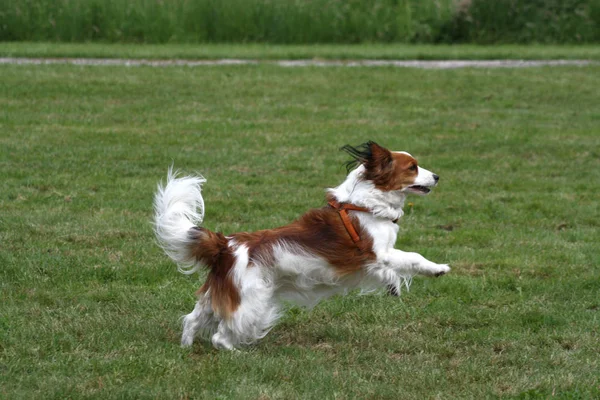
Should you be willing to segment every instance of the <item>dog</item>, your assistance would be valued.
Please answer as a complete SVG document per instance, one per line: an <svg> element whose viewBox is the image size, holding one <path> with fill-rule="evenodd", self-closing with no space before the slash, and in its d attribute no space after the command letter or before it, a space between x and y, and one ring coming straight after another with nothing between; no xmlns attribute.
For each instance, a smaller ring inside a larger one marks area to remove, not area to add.
<svg viewBox="0 0 600 400"><path fill-rule="evenodd" d="M357 288L368 290L387 288L390 293L399 294L402 286L409 287L413 275L440 276L450 271L449 265L433 263L417 253L405 252L394 248L399 228L397 222L402 215L407 194L427 195L440 179L437 175L421 167L409 153L390 151L374 142L370 141L356 147L347 145L342 147L352 158L346 165L349 173L342 184L327 191L327 206L311 210L289 225L250 233L242 232L226 236L203 227L204 205L201 189L206 180L200 176L179 177L170 167L165 187L159 183L154 202L155 217L154 226L158 243L183 273L191 274L203 267L208 269L206 281L197 292L198 300L192 312L183 318L182 347L191 346L196 335L210 339L214 348L234 350L263 338L281 316L282 303L289 302L308 307L314 306L322 299Z"/></svg>

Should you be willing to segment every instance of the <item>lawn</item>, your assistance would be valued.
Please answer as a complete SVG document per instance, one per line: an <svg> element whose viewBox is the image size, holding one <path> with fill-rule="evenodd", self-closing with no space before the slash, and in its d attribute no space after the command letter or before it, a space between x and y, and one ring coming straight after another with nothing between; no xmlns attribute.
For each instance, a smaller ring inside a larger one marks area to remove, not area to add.
<svg viewBox="0 0 600 400"><path fill-rule="evenodd" d="M324 44L302 45L240 44L180 44L158 45L83 43L0 42L0 57L79 57L102 58L165 59L179 58L196 60L229 58L269 60L290 59L340 59L344 60L363 59L408 60L478 60L511 59L522 60L579 59L600 60L600 45L507 45L485 46L464 44L460 45L432 45L382 44L330 45Z"/></svg>
<svg viewBox="0 0 600 400"><path fill-rule="evenodd" d="M244 399L405 398L590 398L599 396L600 270L598 193L600 184L600 66L489 70L482 69L432 70L385 68L285 68L264 65L166 68L0 65L0 398L239 398ZM324 206L324 189L344 180L342 144L359 144L369 139L416 156L423 166L441 175L440 185L428 197L414 197L407 206L397 246L454 267L449 275L438 279L416 278L410 290L397 299L383 294L363 296L356 293L327 300L310 311L291 307L267 338L239 353L219 352L200 342L190 350L179 348L180 317L192 309L199 276L182 276L155 244L151 227L153 191L171 163L187 172L200 172L207 178L205 227L224 232L268 228L288 223L309 208Z"/></svg>

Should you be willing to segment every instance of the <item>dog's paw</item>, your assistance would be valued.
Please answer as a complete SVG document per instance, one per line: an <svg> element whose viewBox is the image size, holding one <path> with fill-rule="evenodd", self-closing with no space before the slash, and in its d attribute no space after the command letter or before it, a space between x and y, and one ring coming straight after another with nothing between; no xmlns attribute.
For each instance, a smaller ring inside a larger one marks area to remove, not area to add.
<svg viewBox="0 0 600 400"><path fill-rule="evenodd" d="M448 265L444 264L442 265L437 265L437 270L434 274L435 277L438 277L444 275L450 271L450 267Z"/></svg>
<svg viewBox="0 0 600 400"><path fill-rule="evenodd" d="M188 348L192 346L194 337L193 336L188 334L189 335L184 334L182 337L181 342L181 347L184 348Z"/></svg>

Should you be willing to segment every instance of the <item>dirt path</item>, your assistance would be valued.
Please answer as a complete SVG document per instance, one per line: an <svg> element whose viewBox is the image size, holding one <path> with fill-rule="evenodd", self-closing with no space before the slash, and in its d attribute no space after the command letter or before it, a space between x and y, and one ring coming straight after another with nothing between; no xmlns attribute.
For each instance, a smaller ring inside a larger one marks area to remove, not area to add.
<svg viewBox="0 0 600 400"><path fill-rule="evenodd" d="M482 60L478 61L470 60L423 61L417 60L337 60L254 60L232 59L206 60L185 60L181 59L173 60L123 59L81 58L23 58L1 57L0 64L35 65L60 64L99 66L111 65L120 66L149 66L154 67L187 66L191 67L221 65L237 65L268 64L286 67L336 67L340 66L353 67L378 67L382 66L406 68L435 69L478 68L519 68L549 66L573 66L600 65L600 62L587 60Z"/></svg>

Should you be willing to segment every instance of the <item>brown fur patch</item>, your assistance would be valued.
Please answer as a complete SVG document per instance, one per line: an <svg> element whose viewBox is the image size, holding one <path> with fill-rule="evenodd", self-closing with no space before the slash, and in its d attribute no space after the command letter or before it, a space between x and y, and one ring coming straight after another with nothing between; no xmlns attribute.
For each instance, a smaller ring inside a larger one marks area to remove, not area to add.
<svg viewBox="0 0 600 400"><path fill-rule="evenodd" d="M351 218L361 238L360 242L355 244L343 224L337 211L330 207L325 207L320 209L311 210L296 221L286 226L274 229L258 231L251 233L243 232L232 235L237 243L248 245L250 262L258 262L270 264L274 262L272 251L273 245L278 242L291 244L327 260L340 276L358 271L366 264L373 261L376 257L372 249L373 243L372 239L358 221L356 217L352 216L354 212L350 211Z"/></svg>
<svg viewBox="0 0 600 400"><path fill-rule="evenodd" d="M387 190L401 190L413 184L418 174L418 164L416 158L404 153L392 153L393 165L393 170L392 177L386 189Z"/></svg>
<svg viewBox="0 0 600 400"><path fill-rule="evenodd" d="M212 306L213 311L227 320L237 309L241 301L239 292L232 280L231 273L235 260L234 256L228 245L228 239L224 237L221 233L216 233L204 228L195 228L189 232L197 242L192 252L196 258L205 265L209 267L209 273L206 281L196 294L201 295L210 290Z"/></svg>
<svg viewBox="0 0 600 400"><path fill-rule="evenodd" d="M378 189L383 190L390 190L385 188L387 188L392 180L395 171L394 164L394 160L390 151L381 146L373 142L369 144L370 148L370 154L363 164L365 168L365 179L373 182Z"/></svg>
<svg viewBox="0 0 600 400"><path fill-rule="evenodd" d="M372 181L379 190L388 191L401 190L413 184L418 174L418 165L416 159L407 154L403 153L392 152L375 144L376 147L372 148L373 159L365 164L366 171L365 178Z"/></svg>

